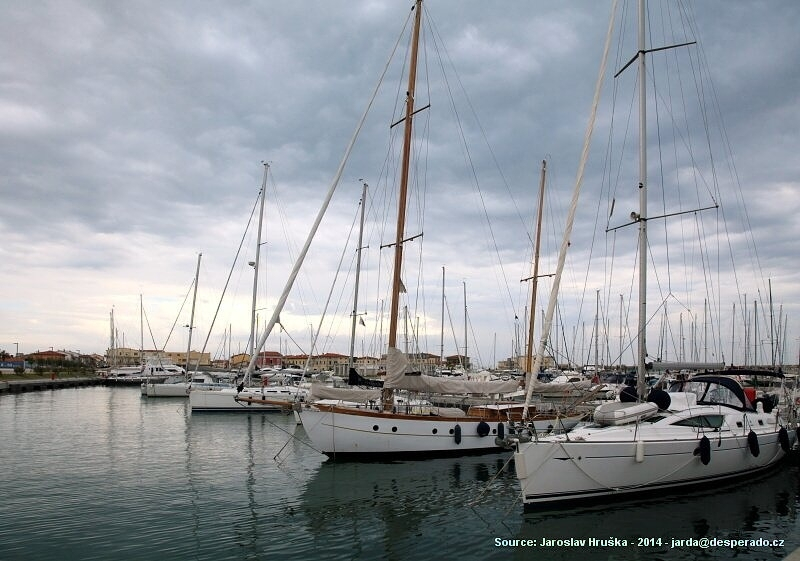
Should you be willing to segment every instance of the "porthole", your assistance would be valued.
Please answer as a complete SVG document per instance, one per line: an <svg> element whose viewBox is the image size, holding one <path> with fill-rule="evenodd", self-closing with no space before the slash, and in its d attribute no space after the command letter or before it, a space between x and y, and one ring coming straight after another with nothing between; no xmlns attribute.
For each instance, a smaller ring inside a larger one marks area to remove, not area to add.
<svg viewBox="0 0 800 561"><path fill-rule="evenodd" d="M432 434L434 434L434 435L438 433L438 429L437 428L433 428L435 429L432 429Z"/></svg>
<svg viewBox="0 0 800 561"><path fill-rule="evenodd" d="M378 425L373 425L373 431L378 431L379 429Z"/></svg>
<svg viewBox="0 0 800 561"><path fill-rule="evenodd" d="M396 433L397 431L397 427L392 427L391 431Z"/></svg>
<svg viewBox="0 0 800 561"><path fill-rule="evenodd" d="M450 433L451 435L454 434L454 430L452 427L449 431L449 435Z"/></svg>

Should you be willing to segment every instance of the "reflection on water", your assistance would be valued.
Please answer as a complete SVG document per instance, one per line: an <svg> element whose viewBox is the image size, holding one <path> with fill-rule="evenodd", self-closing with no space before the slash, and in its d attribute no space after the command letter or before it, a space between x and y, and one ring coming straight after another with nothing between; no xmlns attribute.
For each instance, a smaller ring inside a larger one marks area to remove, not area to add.
<svg viewBox="0 0 800 561"><path fill-rule="evenodd" d="M523 539L575 539L627 540L627 547L588 547L583 551L588 559L634 559L646 556L655 559L695 559L699 557L714 559L781 559L797 547L796 533L798 504L798 468L786 466L753 480L666 497L614 503L613 498L605 505L582 509L575 512L547 512L526 515L517 537ZM722 540L756 540L760 538L785 540L784 546L710 546L705 549L685 544L687 539L716 538ZM547 549L550 559L574 559L574 551L567 547L551 547Z"/></svg>
<svg viewBox="0 0 800 561"><path fill-rule="evenodd" d="M136 388L88 388L0 396L0 490L0 559L7 561L86 559L125 561L146 559L197 560L387 559L401 561L436 558L481 559L731 559L779 559L798 546L798 467L787 468L751 483L656 500L611 503L605 507L524 515L509 454L391 463L331 463L308 446L304 430L281 413L191 415L184 400L145 400ZM787 539L786 548L693 549L664 546L644 547L529 548L503 547L511 539L616 538L632 540L637 537L660 537L664 540L706 537Z"/></svg>
<svg viewBox="0 0 800 561"><path fill-rule="evenodd" d="M501 471L507 459L504 454L475 457L387 463L322 463L303 488L302 505L307 522L307 528L317 546L345 555L355 547L366 558L408 559L409 552L445 548L454 551L468 552L474 549L490 551L491 523L481 519L470 503L486 492L481 506L485 509L487 503L493 511L498 503L492 493L513 493L514 477L508 470ZM486 493L488 484L493 492Z"/></svg>

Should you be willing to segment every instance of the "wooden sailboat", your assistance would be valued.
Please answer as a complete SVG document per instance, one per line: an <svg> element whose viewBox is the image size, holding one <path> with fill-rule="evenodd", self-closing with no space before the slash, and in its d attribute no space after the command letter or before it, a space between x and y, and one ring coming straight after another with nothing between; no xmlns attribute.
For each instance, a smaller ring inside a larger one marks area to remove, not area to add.
<svg viewBox="0 0 800 561"><path fill-rule="evenodd" d="M400 314L401 274L403 259L403 247L406 240L405 225L413 125L415 113L415 94L418 50L422 12L422 0L416 0L404 120L404 129L391 293L390 323L388 336L387 369L379 406L373 409L332 404L302 407L298 414L313 446L333 459L435 456L486 452L500 450L494 438L505 435L505 421L489 423L482 417L468 415L458 408L428 407L419 410L412 407L397 408L394 397L396 390L439 393L457 393L506 394L518 389L518 381L484 382L446 379L410 372L408 356L398 347L398 321Z"/></svg>

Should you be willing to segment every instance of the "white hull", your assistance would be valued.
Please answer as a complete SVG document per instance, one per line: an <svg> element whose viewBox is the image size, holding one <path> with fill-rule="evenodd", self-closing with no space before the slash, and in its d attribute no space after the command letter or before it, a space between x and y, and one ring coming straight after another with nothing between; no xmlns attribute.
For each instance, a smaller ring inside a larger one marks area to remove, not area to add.
<svg viewBox="0 0 800 561"><path fill-rule="evenodd" d="M431 415L394 414L389 412L343 407L312 408L304 407L299 413L304 428L315 448L331 457L341 456L400 457L460 455L501 451L494 438L507 432L507 424L502 422L485 422L473 417L450 417ZM481 428L485 435L480 437L479 426L483 422Z"/></svg>
<svg viewBox="0 0 800 561"><path fill-rule="evenodd" d="M147 397L180 397L184 398L189 395L190 387L189 383L143 383L144 392Z"/></svg>
<svg viewBox="0 0 800 561"><path fill-rule="evenodd" d="M776 415L756 412L729 414L720 429L700 429L672 424L678 419L705 413L712 415L726 414L725 407L706 406L672 415L654 423L642 423L616 427L589 427L577 429L567 436L554 436L534 441L517 443L514 458L525 506L567 501L587 500L614 495L626 495L722 480L757 472L775 465L786 453L779 439ZM699 444L705 435L710 443L708 463L703 464ZM751 428L758 438L758 456L747 442ZM793 441L794 435L792 430L787 437Z"/></svg>
<svg viewBox="0 0 800 561"><path fill-rule="evenodd" d="M304 391L292 386L272 386L263 388L246 388L237 393L236 388L216 390L192 390L189 394L190 407L192 412L203 411L218 411L222 412L229 411L241 412L264 411L281 411L291 407L294 402L304 396ZM259 404L258 400L265 401Z"/></svg>
<svg viewBox="0 0 800 561"><path fill-rule="evenodd" d="M143 384L144 394L148 397L180 397L185 398L189 396L190 392L201 391L220 391L224 389L233 389L232 384L220 383L195 383L180 382L176 383L147 383Z"/></svg>

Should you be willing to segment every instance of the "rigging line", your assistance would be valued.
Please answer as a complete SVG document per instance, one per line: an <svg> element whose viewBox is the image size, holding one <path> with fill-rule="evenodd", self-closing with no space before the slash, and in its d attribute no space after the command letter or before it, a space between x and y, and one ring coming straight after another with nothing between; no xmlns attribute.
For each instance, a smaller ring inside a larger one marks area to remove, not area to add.
<svg viewBox="0 0 800 561"><path fill-rule="evenodd" d="M297 348L301 354L308 354L297 341L293 338L291 334L280 321L275 322L280 326L284 333L289 339ZM254 355L258 356L258 353L254 353Z"/></svg>
<svg viewBox="0 0 800 561"><path fill-rule="evenodd" d="M647 68L649 69L652 88L652 94L654 101L654 107L656 126L656 130L660 183L662 214L667 214L666 205L664 159L662 151L662 145L659 96L659 85L657 81L656 66L657 63L655 57L650 57L650 63ZM665 223L664 234L665 256L668 290L671 290L671 265L668 230ZM650 47L652 51L652 36L653 38L652 24L649 20L650 14L648 10L648 23L651 32L647 34L650 42Z"/></svg>
<svg viewBox="0 0 800 561"><path fill-rule="evenodd" d="M331 301L338 277L341 271L345 256L347 253L348 246L360 214L360 208L357 208L346 239L341 254L330 290L320 318L316 332L313 337L310 352L307 358L305 369L307 371L310 365L311 357L317 345L317 341Z"/></svg>
<svg viewBox="0 0 800 561"><path fill-rule="evenodd" d="M445 57L439 57L445 87L449 95L451 109L455 117L465 159L472 173L474 181L482 207L494 249L495 254L501 273L513 315L517 315L517 310L510 289L510 284L500 255L500 251L495 237L482 191L477 176L473 160L466 142L466 137L457 108L454 102L454 95L443 64L444 58L448 60L455 76L456 81L477 124L505 186L510 194L510 189L494 154L488 142L488 138L459 76L444 44L439 47L439 43L435 41L437 35L434 33L434 46L438 52L443 51ZM515 203L518 215L524 227L525 223ZM527 235L532 244L530 233L524 228ZM513 196L509 197L514 201Z"/></svg>
<svg viewBox="0 0 800 561"><path fill-rule="evenodd" d="M145 322L148 328L148 331L150 335L154 349L159 349L155 341L151 326L145 309L142 307L142 313L145 319ZM161 353L158 353L159 363L161 360ZM143 357L140 357L140 360L143 360Z"/></svg>
<svg viewBox="0 0 800 561"><path fill-rule="evenodd" d="M259 194L254 201L253 206L244 231L229 271L226 281L224 285L210 326L205 340L201 349L201 353L205 351L208 342L214 327L220 309L234 270L249 230L258 205L261 190L259 188ZM184 303L184 305L189 294L188 291ZM173 332L170 329L170 334ZM182 304L181 309L184 308ZM173 330L175 326L173 323Z"/></svg>
<svg viewBox="0 0 800 561"><path fill-rule="evenodd" d="M512 192L494 151L488 140L488 136L481 122L468 94L458 73L454 71L455 77L460 89L464 96L467 106L469 107L488 150L505 187L508 195L513 204L520 222L523 226L530 243L533 243L531 232L525 226L525 220L513 196ZM435 43L437 36L440 40L441 48L451 68L455 69L455 65L442 39L433 19L429 17L427 20L433 31L432 35ZM437 48L437 52L441 49Z"/></svg>
<svg viewBox="0 0 800 561"><path fill-rule="evenodd" d="M468 317L468 322L469 330L473 338L473 344L471 348L475 349L476 356L477 362L473 361L473 364L484 365L484 364L480 350L480 346L478 344L478 340L474 328L471 317ZM465 352L465 362L467 357Z"/></svg>
<svg viewBox="0 0 800 561"><path fill-rule="evenodd" d="M324 202L317 215L298 258L294 264L274 311L258 343L259 352L269 336L287 299L317 231L320 225L340 180L351 152L379 90L388 69L388 61L375 87L367 105L359 120L348 144L326 195ZM256 352L248 365L248 375L255 369ZM399 38L395 48L399 43Z"/></svg>
<svg viewBox="0 0 800 561"><path fill-rule="evenodd" d="M266 414L262 417L270 424L286 434L290 437L290 438L273 458L274 461L280 454L289 442L295 440L317 452L323 455L323 452L317 449L310 443L300 438L295 434L290 432L284 428L268 419Z"/></svg>
<svg viewBox="0 0 800 561"><path fill-rule="evenodd" d="M462 361L461 353L460 352L457 339L452 317L450 311L449 307L447 304L447 300L446 296L444 297L445 303L445 307L450 325L451 333L453 337L453 341L455 346L456 356L458 358L459 364L463 367L465 366Z"/></svg>
<svg viewBox="0 0 800 561"><path fill-rule="evenodd" d="M496 479L503 473L510 463L514 458L513 454L510 454L508 458L503 465L492 478L488 481L484 487L483 491L479 493L477 497L467 503L474 511L474 508L488 491Z"/></svg>
<svg viewBox="0 0 800 561"><path fill-rule="evenodd" d="M706 292L710 301L709 305L712 310L716 307L718 314L721 304L718 300L718 294L714 289L714 283L709 281L711 268L711 256L708 248L706 244L707 236L703 227L703 222L697 214L695 219L698 224L698 229L702 235L698 236L698 242L700 246L701 262L703 266L704 277L704 281ZM714 327L720 320L717 313L716 321L711 323L712 331L712 340L715 344L714 348L716 349L716 340ZM719 260L718 262L717 272L719 278Z"/></svg>
<svg viewBox="0 0 800 561"><path fill-rule="evenodd" d="M627 116L617 163L613 166L616 168L615 178L612 182L611 174L613 147L614 139L613 126L616 119L616 111L618 95L618 83L615 79L613 83L612 110L612 117L609 129L607 155L609 162L608 168L609 174L609 196L612 196L612 184L613 186L613 200L616 200L617 189L620 184L623 171L623 163L628 141L631 125L635 111L637 97L635 88L631 88L630 98ZM578 313L578 317L582 317L587 294L586 291L588 286L589 268L587 267ZM605 277L610 280L613 276L613 261L604 263ZM590 251L590 262L591 262L594 249L594 239ZM611 246L615 252L616 236L614 236ZM621 57L621 41L618 47L618 58ZM595 226L600 222L596 217ZM608 237L606 236L606 248L608 245ZM611 282L607 283L610 291ZM627 11L624 7L622 11Z"/></svg>
<svg viewBox="0 0 800 561"><path fill-rule="evenodd" d="M756 250L753 232L739 177L733 157L733 152L721 110L719 100L714 83L709 74L708 81L710 92L719 126L720 138L727 155L727 159L732 178L736 188L736 194L741 206L746 226L745 230L748 234L747 239L748 250L750 259L756 263L754 269L758 271L761 278L761 283L765 285L759 254ZM733 262L732 245L730 241L730 234L723 206L722 212L724 229L728 238L731 261ZM738 293L741 293L737 270L734 266L733 271ZM704 63L705 68L709 67L702 50L698 56Z"/></svg>
<svg viewBox="0 0 800 561"><path fill-rule="evenodd" d="M181 305L177 315L164 343L163 348L162 346L161 351L164 351L175 328L181 313L191 292L194 285L194 278L193 278L186 293L183 303ZM157 344L153 341L154 346Z"/></svg>

